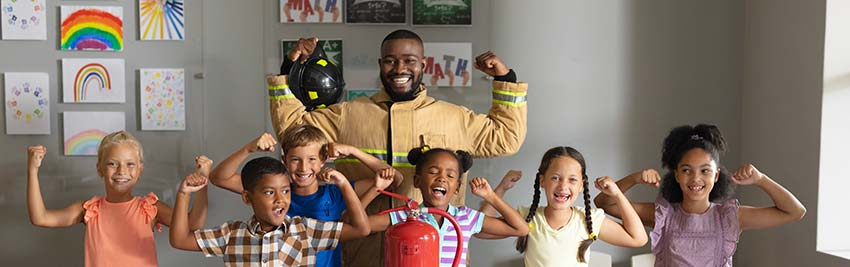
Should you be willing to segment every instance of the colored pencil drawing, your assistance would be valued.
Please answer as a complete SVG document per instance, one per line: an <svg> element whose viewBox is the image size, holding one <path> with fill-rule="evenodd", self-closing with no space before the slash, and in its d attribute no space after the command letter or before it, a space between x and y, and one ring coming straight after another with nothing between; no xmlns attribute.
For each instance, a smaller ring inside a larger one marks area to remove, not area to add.
<svg viewBox="0 0 850 267"><path fill-rule="evenodd" d="M141 40L185 40L184 9L184 0L139 0L139 32Z"/></svg>

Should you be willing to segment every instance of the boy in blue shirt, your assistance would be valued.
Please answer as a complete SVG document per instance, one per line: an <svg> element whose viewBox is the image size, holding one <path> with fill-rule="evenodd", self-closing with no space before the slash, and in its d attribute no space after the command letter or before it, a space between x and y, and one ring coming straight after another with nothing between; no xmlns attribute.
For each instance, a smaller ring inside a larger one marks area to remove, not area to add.
<svg viewBox="0 0 850 267"><path fill-rule="evenodd" d="M342 144L329 144L323 132L314 126L301 124L288 128L281 137L282 159L291 179L292 188L291 203L287 215L307 217L325 221L341 221L346 207L342 194L337 186L320 184L316 176L320 173L325 163L329 158L346 157L351 156L362 162L376 173L375 179L351 179L356 181L351 184L360 199L362 207L366 207L378 194L377 190L399 185L402 179L401 174L384 162L354 147ZM236 171L241 163L247 159L251 153L261 151L274 151L276 143L271 134L265 133L232 154L214 169L210 176L212 183L225 189L238 193L242 193L241 177ZM335 250L319 252L316 259L317 267L341 267L341 250L338 246Z"/></svg>

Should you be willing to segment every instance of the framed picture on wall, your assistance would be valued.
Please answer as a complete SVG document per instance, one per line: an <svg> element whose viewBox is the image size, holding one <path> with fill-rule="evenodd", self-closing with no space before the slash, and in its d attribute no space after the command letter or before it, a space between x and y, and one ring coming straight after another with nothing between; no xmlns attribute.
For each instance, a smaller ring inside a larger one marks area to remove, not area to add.
<svg viewBox="0 0 850 267"><path fill-rule="evenodd" d="M472 0L412 0L412 21L414 26L437 25L447 25L472 26Z"/></svg>
<svg viewBox="0 0 850 267"><path fill-rule="evenodd" d="M406 24L406 0L346 0L345 10L346 10L345 22L349 24Z"/></svg>
<svg viewBox="0 0 850 267"><path fill-rule="evenodd" d="M422 82L428 86L435 87L471 87L471 69L474 62L471 56L472 43L434 43L424 42L425 56L424 60L426 64L423 77Z"/></svg>
<svg viewBox="0 0 850 267"><path fill-rule="evenodd" d="M332 64L336 65L339 68L340 72L343 72L343 39L330 39L324 40L320 38L320 39L317 45L318 46L322 47ZM297 39L285 39L281 41L281 61L288 53L297 43Z"/></svg>
<svg viewBox="0 0 850 267"><path fill-rule="evenodd" d="M279 0L280 23L342 23L343 0Z"/></svg>
<svg viewBox="0 0 850 267"><path fill-rule="evenodd" d="M366 97L368 98L375 94L379 92L380 89L376 88L346 88L345 91L345 99L346 101L350 101L356 98L361 97Z"/></svg>

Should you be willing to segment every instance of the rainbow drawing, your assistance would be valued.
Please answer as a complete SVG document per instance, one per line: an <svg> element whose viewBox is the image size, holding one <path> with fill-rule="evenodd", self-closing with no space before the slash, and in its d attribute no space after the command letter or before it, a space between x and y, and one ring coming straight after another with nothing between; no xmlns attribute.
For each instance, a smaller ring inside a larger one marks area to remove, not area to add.
<svg viewBox="0 0 850 267"><path fill-rule="evenodd" d="M65 155L96 155L100 142L108 133L99 129L90 129L78 133L66 139L64 143Z"/></svg>
<svg viewBox="0 0 850 267"><path fill-rule="evenodd" d="M80 68L75 76L74 81L74 102L80 102L86 99L86 93L87 89L92 82L98 85L101 90L111 90L111 82L108 70L102 64L96 63L90 63Z"/></svg>
<svg viewBox="0 0 850 267"><path fill-rule="evenodd" d="M65 103L125 103L125 87L124 60L113 58L66 58L62 60L62 78L63 94L62 98Z"/></svg>
<svg viewBox="0 0 850 267"><path fill-rule="evenodd" d="M184 33L185 29L184 20L184 0L139 0L139 31L141 40L184 40Z"/></svg>
<svg viewBox="0 0 850 267"><path fill-rule="evenodd" d="M110 7L106 6L100 7L93 6L89 7L81 6L62 6L61 40L60 41L62 50L87 50L110 51L121 51L123 48L123 7Z"/></svg>
<svg viewBox="0 0 850 267"><path fill-rule="evenodd" d="M63 112L63 119L64 155L96 155L99 144L103 138L110 133L123 130L125 129L125 112Z"/></svg>

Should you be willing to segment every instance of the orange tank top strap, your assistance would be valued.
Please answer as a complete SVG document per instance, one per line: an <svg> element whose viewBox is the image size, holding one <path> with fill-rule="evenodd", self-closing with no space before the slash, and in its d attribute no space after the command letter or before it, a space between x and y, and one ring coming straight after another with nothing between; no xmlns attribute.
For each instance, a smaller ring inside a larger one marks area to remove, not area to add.
<svg viewBox="0 0 850 267"><path fill-rule="evenodd" d="M158 210L155 204L158 202L158 198L153 192L149 192L146 196L142 198L143 204L142 202L141 208L145 215L145 219L147 224L151 224L151 222L155 220ZM158 232L162 232L162 226L158 221L155 226Z"/></svg>
<svg viewBox="0 0 850 267"><path fill-rule="evenodd" d="M102 201L104 201L104 197L96 196L83 203L83 207L85 211L84 218L84 222L87 223L91 220L97 218Z"/></svg>

